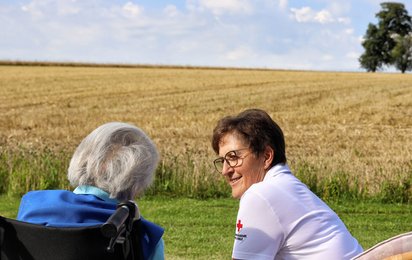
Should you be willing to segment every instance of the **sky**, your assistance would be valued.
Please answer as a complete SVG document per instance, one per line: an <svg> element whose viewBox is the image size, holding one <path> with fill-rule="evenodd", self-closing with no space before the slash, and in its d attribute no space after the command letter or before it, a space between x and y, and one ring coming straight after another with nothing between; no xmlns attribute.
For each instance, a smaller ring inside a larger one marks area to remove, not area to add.
<svg viewBox="0 0 412 260"><path fill-rule="evenodd" d="M190 0L173 1L151 0L0 0L0 60L23 61L44 61L131 64L255 68L332 71L362 71L357 60L364 50L361 43L369 23L378 24L375 14L381 10L380 3L386 1L368 0ZM412 1L396 1L404 3L409 15L412 15Z"/></svg>

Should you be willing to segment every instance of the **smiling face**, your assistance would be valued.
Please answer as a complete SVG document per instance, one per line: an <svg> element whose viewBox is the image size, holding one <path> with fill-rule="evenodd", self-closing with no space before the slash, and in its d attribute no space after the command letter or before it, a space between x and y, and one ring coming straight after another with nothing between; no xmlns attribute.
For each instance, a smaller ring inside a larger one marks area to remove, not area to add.
<svg viewBox="0 0 412 260"><path fill-rule="evenodd" d="M219 156L224 157L228 152L240 150L236 154L239 158L238 166L230 167L227 162L224 162L222 172L226 180L232 189L232 196L239 199L250 186L254 184L262 181L266 173L266 170L269 166L268 161L267 150L264 154L257 156L249 149L243 149L248 147L238 135L232 133L228 133L219 141ZM270 161L271 161L273 157L269 157Z"/></svg>

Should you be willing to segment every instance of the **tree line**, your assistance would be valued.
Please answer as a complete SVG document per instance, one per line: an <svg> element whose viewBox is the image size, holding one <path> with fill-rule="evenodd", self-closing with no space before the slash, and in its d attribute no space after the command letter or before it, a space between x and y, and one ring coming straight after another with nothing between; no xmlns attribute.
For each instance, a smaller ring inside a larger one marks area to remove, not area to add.
<svg viewBox="0 0 412 260"><path fill-rule="evenodd" d="M378 22L377 24L369 23L362 45L364 48L364 53L360 56L359 61L362 68L369 72L375 72L384 68L385 67L394 66L395 68L403 73L412 69L412 19L405 7L403 3L385 2L380 4L382 9L376 15Z"/></svg>

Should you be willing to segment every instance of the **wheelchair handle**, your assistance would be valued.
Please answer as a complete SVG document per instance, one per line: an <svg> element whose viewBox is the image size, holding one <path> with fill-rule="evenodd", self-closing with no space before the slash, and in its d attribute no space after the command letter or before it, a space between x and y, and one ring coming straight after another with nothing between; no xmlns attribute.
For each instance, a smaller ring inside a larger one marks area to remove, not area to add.
<svg viewBox="0 0 412 260"><path fill-rule="evenodd" d="M111 215L109 219L102 225L101 230L104 236L109 237L113 237L117 236L117 235L125 222L129 216L129 209L126 205L122 205L116 209L115 213Z"/></svg>

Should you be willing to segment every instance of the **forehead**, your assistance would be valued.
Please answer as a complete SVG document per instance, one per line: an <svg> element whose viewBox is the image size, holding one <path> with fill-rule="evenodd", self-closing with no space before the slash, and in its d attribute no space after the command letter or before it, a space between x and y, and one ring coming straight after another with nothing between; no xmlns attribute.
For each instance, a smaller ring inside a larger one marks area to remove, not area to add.
<svg viewBox="0 0 412 260"><path fill-rule="evenodd" d="M243 139L240 135L232 133L228 133L222 137L219 143L219 155L223 156L224 155L228 152L234 150L236 150L247 147L246 146L245 141Z"/></svg>

